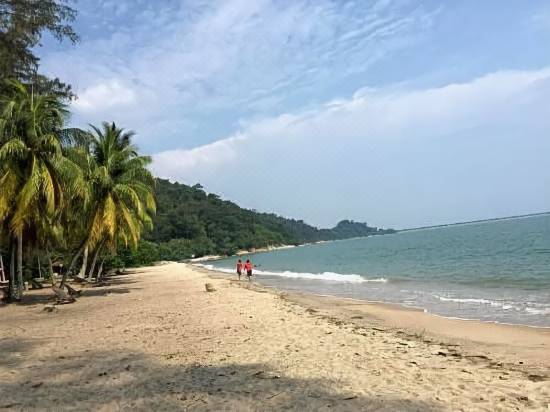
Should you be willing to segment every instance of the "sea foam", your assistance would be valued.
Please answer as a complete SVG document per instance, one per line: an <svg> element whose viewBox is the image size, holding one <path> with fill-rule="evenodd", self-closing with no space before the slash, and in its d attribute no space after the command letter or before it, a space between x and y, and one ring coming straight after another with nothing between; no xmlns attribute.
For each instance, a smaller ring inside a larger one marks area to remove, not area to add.
<svg viewBox="0 0 550 412"><path fill-rule="evenodd" d="M285 271L281 272L258 270L254 270L254 274L258 275L283 277L290 278L303 279L338 282L357 283L373 282L382 283L386 283L388 279L380 278L369 279L357 274L343 274L332 272L314 273ZM197 264L195 265L206 269L220 272L234 274L235 270L231 269L216 267L210 264Z"/></svg>
<svg viewBox="0 0 550 412"><path fill-rule="evenodd" d="M441 301L448 302L471 304L486 305L504 310L513 310L526 313L530 315L546 315L550 314L550 306L543 304L532 302L506 302L498 301L482 298L452 298L433 295Z"/></svg>

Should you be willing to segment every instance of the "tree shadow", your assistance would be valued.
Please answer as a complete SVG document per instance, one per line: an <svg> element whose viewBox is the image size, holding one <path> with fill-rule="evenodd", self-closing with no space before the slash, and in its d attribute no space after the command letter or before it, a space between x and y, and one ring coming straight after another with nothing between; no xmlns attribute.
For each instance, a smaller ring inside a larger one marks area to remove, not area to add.
<svg viewBox="0 0 550 412"><path fill-rule="evenodd" d="M142 288L111 288L104 289L100 288L84 289L81 290L81 295L78 299L97 296L106 296L110 294L124 294L129 293L134 290L139 290Z"/></svg>
<svg viewBox="0 0 550 412"><path fill-rule="evenodd" d="M132 279L128 277L120 278L122 277L106 277L99 283L90 283L89 286L93 288L98 288L111 286L118 285L124 285L137 283L138 281L134 279Z"/></svg>
<svg viewBox="0 0 550 412"><path fill-rule="evenodd" d="M27 306L42 305L55 302L55 296L48 287L43 289L41 289L39 293L25 293L21 301L13 302L9 304L14 304L18 306Z"/></svg>
<svg viewBox="0 0 550 412"><path fill-rule="evenodd" d="M16 367L25 360L25 356L28 352L33 346L33 345L30 341L16 338L0 338L0 368L4 367L9 368L14 368Z"/></svg>
<svg viewBox="0 0 550 412"><path fill-rule="evenodd" d="M56 296L50 288L47 287L43 289L33 291L33 292L24 294L23 299L17 302L8 303L4 305L0 305L0 307L14 304L14 305L26 307L27 306L32 306L43 305L56 302ZM91 288L81 287L77 284L74 284L73 287L80 290L81 294L74 303L77 304L79 300L90 297L107 296L111 294L124 294L129 293L134 290L138 290L143 289L135 287L131 288L127 287L113 287L116 285L109 285L109 287L96 287ZM129 284L135 282L126 282Z"/></svg>
<svg viewBox="0 0 550 412"><path fill-rule="evenodd" d="M363 410L392 411L398 410L417 411L440 411L440 407L431 403L384 394L369 396L338 391L327 381L319 379L305 379L286 376L284 372L274 371L264 364L240 364L234 363L204 366L185 363L181 354L169 354L154 358L140 353L125 353L113 351L85 352L77 356L65 357L55 354L30 368L23 368L15 375L0 380L0 408L12 408L18 410L204 410L248 411L291 410L311 411L328 410L351 411ZM11 342L9 348L13 347L16 342Z"/></svg>

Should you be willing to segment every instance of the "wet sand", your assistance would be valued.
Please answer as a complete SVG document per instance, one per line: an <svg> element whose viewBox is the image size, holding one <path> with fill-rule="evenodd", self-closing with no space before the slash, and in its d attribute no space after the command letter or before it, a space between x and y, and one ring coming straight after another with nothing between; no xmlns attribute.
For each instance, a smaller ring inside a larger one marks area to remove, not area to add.
<svg viewBox="0 0 550 412"><path fill-rule="evenodd" d="M137 269L126 275L112 277L110 286L83 289L83 296L74 304L59 306L57 311L49 313L42 310L51 292L47 290L29 292L26 303L0 307L0 408L10 410L240 410L417 410L422 411L469 410L548 410L550 402L550 330L451 320L387 305L280 292L259 286L218 277L183 263ZM217 291L205 292L205 282L211 282Z"/></svg>

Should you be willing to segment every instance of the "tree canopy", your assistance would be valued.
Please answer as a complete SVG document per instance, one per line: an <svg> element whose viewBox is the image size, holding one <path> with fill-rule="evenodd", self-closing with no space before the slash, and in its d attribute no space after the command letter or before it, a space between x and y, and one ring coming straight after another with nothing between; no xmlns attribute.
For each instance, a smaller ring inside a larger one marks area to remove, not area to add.
<svg viewBox="0 0 550 412"><path fill-rule="evenodd" d="M57 94L64 97L72 97L71 88L58 79L51 79L38 73L39 59L36 53L36 47L40 46L43 35L47 32L59 41L67 40L74 43L80 39L70 24L75 20L77 11L69 6L70 2L66 0L0 0L0 79L16 79L26 84L33 84L36 91L41 93L46 92ZM0 83L0 88L4 86Z"/></svg>
<svg viewBox="0 0 550 412"><path fill-rule="evenodd" d="M88 271L88 277L101 275L101 268L96 272L96 263L117 252L119 248L137 246L143 232L152 227L151 215L155 213L154 179L147 168L151 158L139 154L132 142L133 133L119 128L113 123L106 123L89 131L65 127L69 116L66 105L60 97L53 93L36 93L16 80L8 80L0 97L0 252L10 256L10 298L21 299L24 279L33 276L33 262L44 258L51 262L53 254L71 263L63 275L62 286L83 253L81 273L86 273L88 252L92 252L93 259Z"/></svg>
<svg viewBox="0 0 550 412"><path fill-rule="evenodd" d="M145 264L160 260L179 260L211 254L220 255L231 255L240 250L250 250L269 246L294 245L314 242L393 233L391 229L380 229L369 226L365 223L343 220L331 229L319 229L299 220L285 218L269 213L260 213L242 208L230 201L220 199L217 195L206 193L200 185L189 186L181 183L172 183L163 179L156 179L157 214L153 218L153 230L144 235L145 241L141 242L135 252L124 251L117 257L119 265L123 263L128 266Z"/></svg>

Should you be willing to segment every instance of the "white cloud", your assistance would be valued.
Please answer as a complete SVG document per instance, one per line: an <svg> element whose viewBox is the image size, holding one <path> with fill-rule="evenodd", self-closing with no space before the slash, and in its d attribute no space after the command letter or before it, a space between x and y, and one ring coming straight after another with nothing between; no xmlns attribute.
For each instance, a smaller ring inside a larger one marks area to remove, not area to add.
<svg viewBox="0 0 550 412"><path fill-rule="evenodd" d="M115 29L93 39L86 38L77 48L44 55L41 63L46 71L73 84L80 99L74 106L88 116L75 116L76 121L83 124L116 117L119 121L139 131L141 140L156 137L150 124L161 122L167 125L166 132L172 139L183 138L176 122L183 120L194 121L195 116L221 112L224 117L245 117L279 111L288 106L290 100L295 107L349 75L364 71L377 61L408 44L430 24L430 13L415 5L397 7L383 1L372 4L349 2L344 8L329 0L311 2L303 0L293 2L231 0L208 2L199 1L162 3L162 7L150 7L146 3L129 10L110 1L104 2L103 9L109 25L115 25ZM122 25L116 26L112 16L114 7L125 15ZM83 11L90 19L101 10L92 7ZM143 104L132 105L135 100Z"/></svg>
<svg viewBox="0 0 550 412"><path fill-rule="evenodd" d="M103 82L100 82L89 87L79 94L78 99L73 102L73 107L78 111L87 112L102 111L116 107L127 106L135 103L136 99L134 91L127 86L122 85L119 81L115 79Z"/></svg>
<svg viewBox="0 0 550 412"><path fill-rule="evenodd" d="M481 170L477 178L461 168L460 161L466 167L472 162L481 162L482 153L473 153L487 142L498 145L493 149L499 153L498 144L513 146L524 140L532 143L533 151L525 155L538 156L536 146L544 143L538 129L550 127L550 109L541 103L550 98L550 68L538 71L493 73L466 83L424 90L361 90L348 100L334 101L306 113L287 114L246 124L234 135L214 143L190 150L167 151L155 156L153 169L157 175L189 183L199 182L210 190L240 201L247 206L265 210L272 208L289 215L310 218L322 223L331 222L338 217L352 216L359 219L375 215L391 224L405 225L413 219L405 213L397 212L403 216L385 216L388 212L372 205L373 198L385 205L398 199L398 191L404 200L416 195L407 192L413 190L427 191L434 207L457 197L448 193L447 183L461 185L456 190L466 197L481 196L479 183L484 182L497 191L501 185L514 181L517 168L525 166L516 177L534 167L543 170L542 166L517 164L500 175L486 176ZM465 205L463 218L476 217L485 212L477 206L476 212ZM540 195L540 201L533 201L534 191L523 195L535 207L549 200ZM442 208L423 223L446 219ZM532 181L535 187L539 179L550 179L549 172L543 172ZM514 196L526 188L510 188L510 201ZM445 141L447 152L438 153L439 141ZM424 204L424 199L411 204L411 211ZM494 162L488 162L487 170L502 166ZM455 176L466 174L463 181L455 182ZM462 151L462 146L470 148L464 159ZM405 162L394 170L393 162ZM416 175L416 170L423 170L426 176ZM407 175L408 162L414 170ZM445 159L449 163L439 164L438 158ZM499 203L507 195L500 192ZM513 149L505 156L515 156ZM354 207L349 203L351 191ZM520 132L522 137L509 137Z"/></svg>
<svg viewBox="0 0 550 412"><path fill-rule="evenodd" d="M207 167L210 173L218 172L218 167L228 162L238 162L238 153L235 149L245 137L237 135L230 138L222 140L206 145L189 150L174 150L162 152L155 155L155 163L162 166L164 172L167 176L172 175L177 175L182 170L194 170L192 169Z"/></svg>
<svg viewBox="0 0 550 412"><path fill-rule="evenodd" d="M186 175L194 175L203 168L220 167L236 160L234 153L249 150L249 145L277 144L282 141L292 146L294 140L308 139L314 151L316 142L343 139L398 139L409 138L420 139L424 136L441 136L495 121L501 114L521 101L515 101L538 81L550 79L550 69L530 72L502 72L490 74L467 83L449 85L435 89L386 92L370 88L360 90L349 100L332 101L322 106L318 110L295 114L287 114L250 123L244 123L242 129L234 136L189 150L166 151L154 158L163 160L154 166L161 175L171 175L162 172L164 167L171 167L173 176L184 180ZM178 160L173 168L166 161L172 152Z"/></svg>

